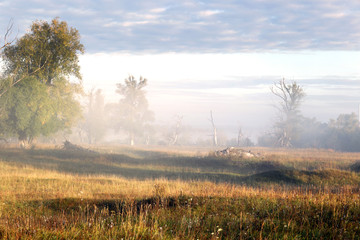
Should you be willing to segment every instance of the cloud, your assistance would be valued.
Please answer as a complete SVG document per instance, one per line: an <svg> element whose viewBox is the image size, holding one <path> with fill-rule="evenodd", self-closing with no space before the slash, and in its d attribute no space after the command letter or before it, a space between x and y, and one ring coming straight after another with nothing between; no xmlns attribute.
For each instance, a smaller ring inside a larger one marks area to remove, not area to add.
<svg viewBox="0 0 360 240"><path fill-rule="evenodd" d="M201 17L209 17L220 13L223 11L217 10L207 10L203 11L200 11L199 14Z"/></svg>
<svg viewBox="0 0 360 240"><path fill-rule="evenodd" d="M83 38L84 44L89 52L109 52L113 51L142 52L228 52L312 50L360 50L359 34L360 30L360 2L356 0L334 0L330 1L320 0L289 1L283 0L265 1L261 0L227 1L214 0L203 2L195 0L189 0L177 2L166 0L147 1L143 0L136 1L82 0L67 2L61 1L18 0L1 2L0 15L0 28L5 29L5 24L13 17L18 26L21 34L29 27L21 24L39 19L51 19L55 17L59 17L78 29Z"/></svg>
<svg viewBox="0 0 360 240"><path fill-rule="evenodd" d="M68 12L73 14L77 16L86 16L88 17L96 15L96 11L91 9L83 8L77 8L69 7L67 10Z"/></svg>
<svg viewBox="0 0 360 240"><path fill-rule="evenodd" d="M39 15L51 15L56 16L61 14L61 10L49 10L45 8L31 8L27 10L30 14Z"/></svg>
<svg viewBox="0 0 360 240"><path fill-rule="evenodd" d="M323 17L328 18L336 18L334 19L342 18L346 16L346 13L342 12L334 12L332 13L327 13L323 15Z"/></svg>
<svg viewBox="0 0 360 240"><path fill-rule="evenodd" d="M10 1L3 1L1 2L0 3L1 8L2 7L9 6L10 5Z"/></svg>
<svg viewBox="0 0 360 240"><path fill-rule="evenodd" d="M158 8L150 9L149 12L156 13L161 13L165 12L167 8L163 7L162 8Z"/></svg>

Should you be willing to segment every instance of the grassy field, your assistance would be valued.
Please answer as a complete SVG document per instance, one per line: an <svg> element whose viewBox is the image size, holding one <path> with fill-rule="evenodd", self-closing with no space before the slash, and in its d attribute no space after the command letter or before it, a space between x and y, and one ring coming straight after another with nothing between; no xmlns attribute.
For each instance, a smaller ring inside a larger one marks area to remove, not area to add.
<svg viewBox="0 0 360 240"><path fill-rule="evenodd" d="M328 150L304 149L300 150L268 149L250 149L260 153L259 157L246 159L234 156L215 157L206 149L176 148L171 149L114 147L106 146L92 148L95 152L63 150L49 146L27 150L8 147L0 149L0 238L5 239L360 239L360 153L341 153Z"/></svg>

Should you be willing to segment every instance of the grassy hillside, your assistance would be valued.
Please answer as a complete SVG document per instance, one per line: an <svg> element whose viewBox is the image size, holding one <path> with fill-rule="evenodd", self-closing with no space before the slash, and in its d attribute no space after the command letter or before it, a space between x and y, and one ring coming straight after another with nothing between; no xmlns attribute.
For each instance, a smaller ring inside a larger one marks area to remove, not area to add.
<svg viewBox="0 0 360 240"><path fill-rule="evenodd" d="M260 153L259 157L246 159L234 156L215 157L208 150L190 149L140 149L121 147L101 147L92 152L82 151L72 151L50 148L26 150L14 148L0 149L0 237L6 239L45 239L122 239L247 239L260 238L275 239L288 238L313 239L317 238L356 239L360 236L360 217L359 194L360 178L358 169L360 153L341 153L323 150L314 150L250 149Z"/></svg>

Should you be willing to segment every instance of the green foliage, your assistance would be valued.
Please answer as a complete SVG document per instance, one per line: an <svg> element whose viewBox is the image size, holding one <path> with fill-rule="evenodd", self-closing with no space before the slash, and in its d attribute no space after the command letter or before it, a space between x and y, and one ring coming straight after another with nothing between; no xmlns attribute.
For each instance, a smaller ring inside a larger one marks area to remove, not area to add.
<svg viewBox="0 0 360 240"><path fill-rule="evenodd" d="M336 120L331 119L329 125L330 128L339 129L346 132L354 132L359 130L359 121L358 116L354 113L350 113L352 114L340 114Z"/></svg>
<svg viewBox="0 0 360 240"><path fill-rule="evenodd" d="M124 84L120 83L117 84L117 91L122 97L119 105L120 113L119 126L125 130L129 133L130 140L130 144L133 145L135 137L143 134L144 130L150 127L146 124L154 120L153 113L148 108L148 103L145 92L143 89L147 84L147 79L140 77L138 82L133 76L129 76L124 82Z"/></svg>
<svg viewBox="0 0 360 240"><path fill-rule="evenodd" d="M6 95L0 99L0 103L3 107L4 114L0 117L2 130L6 135L17 136L20 141L26 141L30 144L33 139L41 135L47 136L61 130L71 127L80 114L80 105L74 98L72 85L66 81L54 81L54 86L50 88L47 84L40 82L35 77L28 77L10 89Z"/></svg>
<svg viewBox="0 0 360 240"><path fill-rule="evenodd" d="M22 37L13 45L5 47L3 59L6 67L6 74L9 75L11 74L17 76L32 75L42 82L46 82L48 84L52 84L54 79L61 76L67 77L72 75L81 80L80 67L78 64L78 53L84 53L84 48L80 41L80 35L76 29L68 27L67 23L56 18L52 20L51 24L44 21L37 21L32 24L30 33L26 34Z"/></svg>
<svg viewBox="0 0 360 240"><path fill-rule="evenodd" d="M55 19L50 23L40 21L34 22L31 27L31 31L16 41L14 45L6 46L2 55L5 67L5 71L0 81L1 113L0 118L1 132L11 136L17 136L20 141L31 143L33 139L41 135L49 135L63 129L69 129L80 115L80 106L76 99L76 94L82 93L82 87L80 83L70 82L68 77L73 76L81 80L80 69L78 62L78 53L83 53L84 48L80 41L80 36L77 30L73 28L69 28L66 22Z"/></svg>
<svg viewBox="0 0 360 240"><path fill-rule="evenodd" d="M360 130L358 118L354 112L350 114L340 114L336 120L330 120L328 126L328 130L324 136L324 142L328 148L332 148L337 150L348 151L360 151Z"/></svg>
<svg viewBox="0 0 360 240"><path fill-rule="evenodd" d="M324 148L329 149L329 148L342 151L348 151L352 152L356 151L360 151L360 129L357 115L354 113L349 114L340 114L336 120L332 119L327 123L322 123L313 118L312 119L303 117L298 117L298 129L297 138L292 141L292 146L299 148ZM258 143L262 146L272 146L268 143L276 137L269 135L264 135L259 137Z"/></svg>
<svg viewBox="0 0 360 240"><path fill-rule="evenodd" d="M299 108L305 95L304 90L295 82L288 84L283 79L272 86L271 90L274 95L280 99L278 108L279 112L279 117L274 126L275 130L273 133L269 133L259 136L258 141L258 145L270 147L274 146L304 148L329 148L342 151L360 151L360 129L358 117L355 113L347 114L340 114L336 120L331 119L328 123L322 123L313 118L308 118L301 116Z"/></svg>

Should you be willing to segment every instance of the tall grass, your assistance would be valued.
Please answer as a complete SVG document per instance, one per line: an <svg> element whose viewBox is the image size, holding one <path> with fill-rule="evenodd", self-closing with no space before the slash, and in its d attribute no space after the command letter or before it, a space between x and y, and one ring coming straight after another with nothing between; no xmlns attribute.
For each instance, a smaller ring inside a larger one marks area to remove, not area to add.
<svg viewBox="0 0 360 240"><path fill-rule="evenodd" d="M34 150L4 149L0 152L0 239L7 239L218 239L360 239L360 203L359 174L351 171L351 166L357 162L359 154L344 154L312 150L308 152L275 150L258 149L262 154L262 158L252 159L219 158L209 157L206 152L192 154L183 150L166 151L137 149L127 152L103 149L98 153L72 152L46 148ZM203 178L195 178L196 174L203 174ZM131 168L134 175L126 174ZM165 177L172 174L179 177ZM328 166L325 159L332 163ZM144 173L145 177L137 176ZM323 163L316 160L323 159Z"/></svg>

